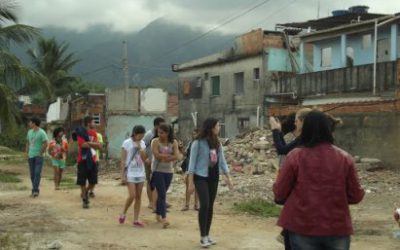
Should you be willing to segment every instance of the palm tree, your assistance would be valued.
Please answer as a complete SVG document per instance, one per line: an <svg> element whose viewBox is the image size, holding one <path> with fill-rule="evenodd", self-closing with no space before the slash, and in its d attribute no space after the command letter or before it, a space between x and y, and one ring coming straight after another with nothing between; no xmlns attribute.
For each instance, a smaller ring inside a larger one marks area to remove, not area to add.
<svg viewBox="0 0 400 250"><path fill-rule="evenodd" d="M0 3L0 121L6 126L14 123L16 118L19 116L19 111L16 105L17 95L26 88L40 83L42 90L47 90L46 84L48 82L38 73L24 66L18 58L9 51L9 45L13 43L18 44L28 43L39 35L39 30L33 27L16 23L19 22L18 21L14 11L17 6L15 2L11 0L7 1L2 0ZM50 92L46 91L47 96Z"/></svg>
<svg viewBox="0 0 400 250"><path fill-rule="evenodd" d="M55 38L47 39L43 38L39 38L37 45L37 49L29 49L27 52L31 59L35 68L39 72L48 79L48 81L54 94L53 98L58 96L62 96L68 93L72 90L71 84L79 80L79 78L74 76L70 76L69 72L73 66L79 62L79 60L74 58L74 53L68 53L67 55L68 45L64 42L58 44Z"/></svg>

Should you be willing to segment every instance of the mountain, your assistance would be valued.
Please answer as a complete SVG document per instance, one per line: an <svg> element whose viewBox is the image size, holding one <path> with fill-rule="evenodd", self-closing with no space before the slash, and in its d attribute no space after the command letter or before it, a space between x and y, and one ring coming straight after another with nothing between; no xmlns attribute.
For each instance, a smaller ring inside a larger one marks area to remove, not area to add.
<svg viewBox="0 0 400 250"><path fill-rule="evenodd" d="M127 41L130 79L130 84L138 86L158 86L157 83L166 85L170 82L176 81L176 73L171 71L171 64L184 62L211 54L231 46L234 35L224 35L217 33L211 33L199 39L195 39L202 35L205 31L180 24L173 23L163 19L157 19L138 32L126 34L113 31L109 27L101 25L93 26L84 32L79 32L53 27L42 27L42 35L49 38L54 36L58 42L64 41L69 44L69 52L74 52L77 58L81 60L74 68L72 73L79 76L88 81L98 83L103 83L108 86L123 85L122 59L123 51L123 41ZM15 48L11 48L24 62L29 63L29 59L26 55L26 48ZM34 47L35 43L29 46Z"/></svg>

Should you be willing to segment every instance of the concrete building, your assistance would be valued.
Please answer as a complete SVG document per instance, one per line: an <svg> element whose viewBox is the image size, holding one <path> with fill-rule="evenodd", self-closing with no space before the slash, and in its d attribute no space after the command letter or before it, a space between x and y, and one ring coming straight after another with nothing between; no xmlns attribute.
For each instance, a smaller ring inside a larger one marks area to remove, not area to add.
<svg viewBox="0 0 400 250"><path fill-rule="evenodd" d="M191 131L194 127L199 126L204 119L211 116L220 120L222 125L221 136L226 137L232 137L250 128L263 124L262 106L264 97L270 83L269 65L268 60L274 49L283 49L285 45L282 33L273 31L265 31L258 29L236 38L233 47L221 52L178 65L173 65L173 71L178 72L179 82L178 90L179 104L179 124L181 137L190 137ZM286 67L285 62L282 67Z"/></svg>
<svg viewBox="0 0 400 250"><path fill-rule="evenodd" d="M298 40L297 56L298 74L283 72L274 72L278 77L274 78L270 93L266 97L266 107L267 115L280 115L284 116L303 107L316 107L324 111L340 117L344 120L344 125L335 131L336 144L355 155L380 158L386 166L399 167L400 158L398 152L400 145L400 79L399 29L400 23L400 16L391 15L371 14L364 11L360 13L351 12L351 7L348 12L335 16L299 23L280 24L279 28L288 33L298 33L294 38Z"/></svg>
<svg viewBox="0 0 400 250"><path fill-rule="evenodd" d="M156 88L141 89L137 88L115 88L115 89L106 89L106 108L107 124L106 133L108 140L107 148L109 158L119 158L122 142L131 135L132 129L135 125L143 125L148 130L152 128L154 118L160 116L164 118L169 122L176 118L177 108L176 98L170 97L166 91L162 89Z"/></svg>

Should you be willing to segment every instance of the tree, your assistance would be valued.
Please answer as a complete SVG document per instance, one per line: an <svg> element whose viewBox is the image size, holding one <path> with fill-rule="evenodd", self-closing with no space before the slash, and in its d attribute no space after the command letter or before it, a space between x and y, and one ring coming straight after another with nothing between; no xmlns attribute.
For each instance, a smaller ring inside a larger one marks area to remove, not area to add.
<svg viewBox="0 0 400 250"><path fill-rule="evenodd" d="M31 59L35 69L48 79L53 95L52 100L59 96L62 96L71 92L73 83L79 80L79 78L74 76L70 76L69 72L73 66L79 62L79 60L74 58L74 53L68 53L67 55L68 46L65 42L59 43L53 38L49 39L39 38L37 45L37 49L29 49L27 52Z"/></svg>
<svg viewBox="0 0 400 250"><path fill-rule="evenodd" d="M9 45L12 43L21 44L28 43L39 35L39 30L31 26L19 24L15 13L16 3L11 0L9 1L1 1L0 4L0 121L6 126L14 123L15 119L19 117L19 110L16 105L17 95L25 89L35 85L39 87L47 95L49 94L47 82L40 74L24 66L18 58L9 51Z"/></svg>

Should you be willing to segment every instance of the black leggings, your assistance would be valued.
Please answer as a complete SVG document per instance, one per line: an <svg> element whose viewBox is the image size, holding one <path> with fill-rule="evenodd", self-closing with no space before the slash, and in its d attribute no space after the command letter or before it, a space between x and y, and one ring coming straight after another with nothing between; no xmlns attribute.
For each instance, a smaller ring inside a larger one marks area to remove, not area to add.
<svg viewBox="0 0 400 250"><path fill-rule="evenodd" d="M199 197L200 207L198 215L199 226L200 228L201 237L208 236L210 229L212 221L213 213L213 207L217 192L218 186L218 179L207 178L195 175L194 178L194 184Z"/></svg>

